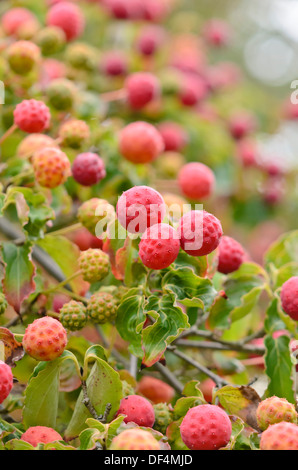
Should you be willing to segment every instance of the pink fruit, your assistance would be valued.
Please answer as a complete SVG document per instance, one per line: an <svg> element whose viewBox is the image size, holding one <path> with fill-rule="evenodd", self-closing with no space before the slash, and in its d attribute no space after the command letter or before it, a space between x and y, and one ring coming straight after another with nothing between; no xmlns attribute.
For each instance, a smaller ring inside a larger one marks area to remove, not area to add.
<svg viewBox="0 0 298 470"><path fill-rule="evenodd" d="M298 450L298 426L295 424L286 422L282 422L270 426L267 430L262 433L260 445L260 450Z"/></svg>
<svg viewBox="0 0 298 470"><path fill-rule="evenodd" d="M125 450L129 451L136 450L160 450L160 446L157 440L153 436L150 432L138 428L126 430L122 432L117 436L113 439L109 450Z"/></svg>
<svg viewBox="0 0 298 470"><path fill-rule="evenodd" d="M139 255L144 265L151 269L157 270L164 269L171 265L176 259L179 253L180 246L179 235L172 227L166 224L157 224L149 227L142 237L139 246Z"/></svg>
<svg viewBox="0 0 298 470"><path fill-rule="evenodd" d="M229 128L229 131L231 135L235 140L239 140L245 137L251 133L256 129L256 122L255 118L252 114L245 112L238 112L233 115L230 119L228 124Z"/></svg>
<svg viewBox="0 0 298 470"><path fill-rule="evenodd" d="M247 140L242 140L238 143L237 150L237 155L240 161L244 167L252 167L257 165L258 163L258 153L255 142Z"/></svg>
<svg viewBox="0 0 298 470"><path fill-rule="evenodd" d="M106 174L105 166L103 160L96 154L91 152L87 152L78 155L75 159L72 166L72 174L75 180L82 185L87 186L91 186L96 184L104 178L105 178Z"/></svg>
<svg viewBox="0 0 298 470"><path fill-rule="evenodd" d="M213 390L216 386L216 384L211 378L207 378L209 379L205 379L202 383L201 382L199 387L205 399L208 403L211 403L212 402L213 394Z"/></svg>
<svg viewBox="0 0 298 470"><path fill-rule="evenodd" d="M163 43L164 42L165 34L164 30L158 26L153 25L149 26L143 28L139 37L137 41L137 48L142 55L147 56L151 56L155 54Z"/></svg>
<svg viewBox="0 0 298 470"><path fill-rule="evenodd" d="M161 94L160 85L158 80L154 75L149 73L139 72L131 75L127 78L124 86L127 94L127 99L129 104L132 109L137 110L141 109L154 100Z"/></svg>
<svg viewBox="0 0 298 470"><path fill-rule="evenodd" d="M182 151L187 144L188 140L187 134L181 125L172 122L164 122L157 127L163 139L165 147L165 151L171 151L178 152Z"/></svg>
<svg viewBox="0 0 298 470"><path fill-rule="evenodd" d="M2 361L0 361L0 404L8 397L12 389L13 385L13 376L10 367Z"/></svg>
<svg viewBox="0 0 298 470"><path fill-rule="evenodd" d="M183 166L179 173L178 177L178 181L179 187L183 195L193 200L201 200L210 197L213 192L215 184L215 178L214 174L210 168L205 165L201 163L196 162L192 162L187 164Z"/></svg>
<svg viewBox="0 0 298 470"><path fill-rule="evenodd" d="M144 15L146 20L154 22L160 22L164 20L167 15L169 11L169 3L165 0L143 0Z"/></svg>
<svg viewBox="0 0 298 470"><path fill-rule="evenodd" d="M119 141L119 151L126 159L136 164L140 164L149 163L156 159L160 155L164 149L163 141L161 136L154 126L146 122L138 121L139 122L134 122L128 125L121 131Z"/></svg>
<svg viewBox="0 0 298 470"><path fill-rule="evenodd" d="M47 17L46 22L48 26L56 26L63 30L65 34L68 42L77 38L83 33L85 25L85 20L81 10L78 6L68 2L64 1L65 2L60 2L52 7L48 13Z"/></svg>
<svg viewBox="0 0 298 470"><path fill-rule="evenodd" d="M1 25L6 35L18 35L19 30L25 25L32 22L36 20L35 16L28 10L20 7L18 7L9 9L6 13L4 13L1 19Z"/></svg>
<svg viewBox="0 0 298 470"><path fill-rule="evenodd" d="M114 16L117 19L121 19L125 20L132 19L139 19L143 17L143 5L141 0L104 0L104 4L107 8L110 14Z"/></svg>
<svg viewBox="0 0 298 470"><path fill-rule="evenodd" d="M107 52L102 59L101 67L105 75L110 76L117 76L126 75L128 70L128 63L127 59L122 53L115 51L110 51L112 52Z"/></svg>
<svg viewBox="0 0 298 470"><path fill-rule="evenodd" d="M151 188L146 186L136 186L123 193L121 197L119 198L117 206L117 216L119 221L122 226L132 233L144 233L148 227L162 222L166 212L166 206L162 197L158 192Z"/></svg>
<svg viewBox="0 0 298 470"><path fill-rule="evenodd" d="M53 429L48 427L42 426L35 426L27 429L27 431L22 435L21 440L26 442L30 444L35 448L40 443L46 444L51 443L55 441L63 440L60 434L59 434Z"/></svg>
<svg viewBox="0 0 298 470"><path fill-rule="evenodd" d="M180 91L179 96L180 100L183 105L188 107L192 107L198 104L205 98L208 92L207 85L205 81L197 76L189 74L184 77L182 82Z"/></svg>
<svg viewBox="0 0 298 470"><path fill-rule="evenodd" d="M283 284L280 297L281 297L281 301L283 310L294 320L298 321L298 276L294 276L287 281Z"/></svg>
<svg viewBox="0 0 298 470"><path fill-rule="evenodd" d="M230 39L230 29L228 25L223 21L219 19L212 19L206 23L204 29L203 34L206 40L210 45L220 47L218 46L223 46L227 45Z"/></svg>
<svg viewBox="0 0 298 470"><path fill-rule="evenodd" d="M239 268L244 261L246 255L240 243L230 237L224 236L221 239L219 246L219 257L218 270L220 273L227 274L231 273L239 269Z"/></svg>
<svg viewBox="0 0 298 470"><path fill-rule="evenodd" d="M219 406L209 405L201 405L190 409L184 418L180 427L181 438L187 447L191 450L217 450L226 446L231 438L232 426L228 416Z"/></svg>
<svg viewBox="0 0 298 470"><path fill-rule="evenodd" d="M47 147L38 151L33 155L32 160L33 167L36 179L39 184L44 187L52 189L64 183L70 175L70 163L66 154L57 148L51 147Z"/></svg>
<svg viewBox="0 0 298 470"><path fill-rule="evenodd" d="M150 427L152 428L154 424L155 418L154 408L148 400L140 396L136 395L129 395L121 400L120 407L117 413L117 416L121 414L126 416L124 420L124 423L133 422L139 426Z"/></svg>
<svg viewBox="0 0 298 470"><path fill-rule="evenodd" d="M51 117L49 109L42 101L38 101L34 99L29 100L24 100L15 107L14 114L14 123L23 131L29 133L39 133L43 131L49 127L50 123Z"/></svg>
<svg viewBox="0 0 298 470"><path fill-rule="evenodd" d="M204 256L209 254L215 250L218 246L223 233L220 221L213 215L205 211L190 211L181 218L178 231L181 241L181 248L187 253L193 256Z"/></svg>
<svg viewBox="0 0 298 470"><path fill-rule="evenodd" d="M281 422L286 422L297 423L297 413L293 404L289 403L286 399L274 396L264 400L258 405L257 412L257 422L260 429L264 431L271 425Z"/></svg>
<svg viewBox="0 0 298 470"><path fill-rule="evenodd" d="M50 317L45 317L34 320L34 322L27 327L23 340L23 346L28 355L39 361L51 361L61 356L67 344L67 335L66 331L59 321Z"/></svg>
<svg viewBox="0 0 298 470"><path fill-rule="evenodd" d="M175 390L169 385L161 380L154 377L148 376L143 376L139 382L137 392L144 396L154 404L163 403L170 403L175 395Z"/></svg>

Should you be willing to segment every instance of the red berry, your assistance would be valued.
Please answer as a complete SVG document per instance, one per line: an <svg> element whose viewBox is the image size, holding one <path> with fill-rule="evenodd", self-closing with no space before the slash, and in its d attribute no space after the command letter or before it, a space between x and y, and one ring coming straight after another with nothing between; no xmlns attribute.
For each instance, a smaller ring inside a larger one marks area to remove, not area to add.
<svg viewBox="0 0 298 470"><path fill-rule="evenodd" d="M283 310L294 320L298 321L298 276L294 276L287 281L283 284L280 297L281 297L281 301Z"/></svg>
<svg viewBox="0 0 298 470"><path fill-rule="evenodd" d="M75 180L82 185L87 186L91 186L98 183L100 181L106 176L105 166L103 161L96 153L87 152L78 155L75 159L72 166L72 173Z"/></svg>
<svg viewBox="0 0 298 470"><path fill-rule="evenodd" d="M162 223L154 225L146 230L141 239L139 246L139 255L144 265L151 269L157 270L164 269L171 265L176 259L179 253L180 246L179 235L171 226Z"/></svg>
<svg viewBox="0 0 298 470"><path fill-rule="evenodd" d="M154 22L160 22L165 19L165 18L169 11L169 5L167 1L165 0L143 0L143 4L145 19Z"/></svg>
<svg viewBox="0 0 298 470"><path fill-rule="evenodd" d="M211 378L207 378L209 379L205 379L202 383L201 382L199 387L203 395L205 400L209 403L211 403L213 398L213 391L216 386L216 384Z"/></svg>
<svg viewBox="0 0 298 470"><path fill-rule="evenodd" d="M23 346L28 355L39 361L51 361L62 355L67 343L67 335L66 331L59 321L50 317L45 317L34 320L34 322L27 327L23 340Z"/></svg>
<svg viewBox="0 0 298 470"><path fill-rule="evenodd" d="M181 239L181 248L187 253L193 256L204 256L209 254L215 250L218 246L223 233L220 221L213 215L205 211L199 211L195 210L187 213L181 218L178 231Z"/></svg>
<svg viewBox="0 0 298 470"><path fill-rule="evenodd" d="M85 251L91 248L100 249L102 249L103 243L103 241L95 236L91 234L87 228L82 227L76 231L75 231L71 237L72 241L78 246L81 251Z"/></svg>
<svg viewBox="0 0 298 470"><path fill-rule="evenodd" d="M149 427L153 427L155 419L154 409L150 402L146 399L140 396L136 395L129 395L121 400L119 409L117 413L117 416L121 414L126 416L124 423L133 422L139 426Z"/></svg>
<svg viewBox="0 0 298 470"><path fill-rule="evenodd" d="M194 75L189 74L184 77L179 94L180 100L184 106L192 107L196 105L206 97L208 91L206 82L201 78Z"/></svg>
<svg viewBox="0 0 298 470"><path fill-rule="evenodd" d="M121 197L119 198L117 206L117 216L120 223L127 230L131 233L144 233L148 227L162 222L166 212L166 206L162 197L158 192L151 188L146 186L136 186L123 193Z"/></svg>
<svg viewBox="0 0 298 470"><path fill-rule="evenodd" d="M104 73L109 76L117 76L126 75L128 68L127 58L121 53L117 51L112 51L107 53L106 53L102 59L101 63L101 67Z"/></svg>
<svg viewBox="0 0 298 470"><path fill-rule="evenodd" d="M247 140L242 140L238 143L237 150L237 155L240 161L244 167L252 167L257 165L258 161L258 153L255 142Z"/></svg>
<svg viewBox="0 0 298 470"><path fill-rule="evenodd" d="M48 427L42 426L35 426L31 427L22 435L21 440L26 442L30 444L35 448L40 443L46 444L51 443L55 441L63 440L60 434L59 434L53 429Z"/></svg>
<svg viewBox="0 0 298 470"><path fill-rule="evenodd" d="M10 367L2 361L0 361L0 405L7 398L10 393L13 386L13 376Z"/></svg>
<svg viewBox="0 0 298 470"><path fill-rule="evenodd" d="M183 150L187 143L188 139L187 133L185 131L182 126L173 122L164 122L157 127L163 139L165 147L165 151L170 151L179 152Z"/></svg>
<svg viewBox="0 0 298 470"><path fill-rule="evenodd" d="M146 122L138 121L140 122L134 122L126 126L120 133L119 149L121 154L128 160L136 164L142 164L151 162L157 158L161 154L164 149L163 141L161 136L154 126Z"/></svg>
<svg viewBox="0 0 298 470"><path fill-rule="evenodd" d="M143 14L143 9L142 0L104 0L104 3L108 10L110 14L114 16L117 19L138 19L142 18Z"/></svg>
<svg viewBox="0 0 298 470"><path fill-rule="evenodd" d="M198 200L205 199L211 196L214 189L215 183L215 178L214 174L210 168L205 165L201 163L196 162L192 162L187 164L183 166L179 173L178 178L178 182L180 189L184 195L190 199L194 200Z"/></svg>
<svg viewBox="0 0 298 470"><path fill-rule="evenodd" d="M52 189L64 183L70 175L70 163L66 154L57 148L51 147L47 147L38 151L33 155L32 160L33 167L36 179L41 186Z"/></svg>
<svg viewBox="0 0 298 470"><path fill-rule="evenodd" d="M125 84L125 88L127 95L127 99L129 104L132 109L137 110L141 109L155 99L160 95L160 85L158 79L153 75L149 73L139 72L141 73L135 73L129 76L126 80Z"/></svg>
<svg viewBox="0 0 298 470"><path fill-rule="evenodd" d="M181 438L187 447L191 450L217 450L227 445L230 439L232 431L232 427L231 422L227 414L218 406L207 404L209 405L201 405L190 409L184 418L180 427Z"/></svg>
<svg viewBox="0 0 298 470"><path fill-rule="evenodd" d="M208 43L214 46L223 46L227 45L230 39L230 30L227 24L223 21L219 19L212 19L206 23L203 32L204 36Z"/></svg>
<svg viewBox="0 0 298 470"><path fill-rule="evenodd" d="M1 19L1 25L6 35L18 35L18 32L23 26L36 20L35 16L28 10L24 8L11 8L5 13L3 15Z"/></svg>
<svg viewBox="0 0 298 470"><path fill-rule="evenodd" d="M61 2L53 6L50 10L47 16L46 22L48 26L56 26L63 30L65 34L68 41L73 40L77 38L83 33L85 25L85 20L83 15L79 7L71 3L64 1L66 2Z"/></svg>
<svg viewBox="0 0 298 470"><path fill-rule="evenodd" d="M267 430L262 433L260 445L260 450L298 450L298 427L295 423L282 422L270 426Z"/></svg>
<svg viewBox="0 0 298 470"><path fill-rule="evenodd" d="M242 247L240 243L230 237L224 236L221 239L219 246L219 257L218 270L220 273L227 274L231 273L239 269L239 268L244 261L245 256L245 252Z"/></svg>
<svg viewBox="0 0 298 470"><path fill-rule="evenodd" d="M39 133L43 131L49 127L50 123L51 117L49 109L42 101L38 101L34 99L29 100L24 100L15 107L14 114L14 123L23 131L29 133Z"/></svg>
<svg viewBox="0 0 298 470"><path fill-rule="evenodd" d="M138 385L138 393L144 396L148 399L154 404L163 403L170 403L175 395L175 390L169 385L161 380L154 377L148 376L143 376L140 381Z"/></svg>
<svg viewBox="0 0 298 470"><path fill-rule="evenodd" d="M245 137L256 129L256 121L254 116L249 113L243 112L238 112L231 117L229 121L229 130L231 135L235 140L239 140Z"/></svg>
<svg viewBox="0 0 298 470"><path fill-rule="evenodd" d="M146 27L142 30L137 42L137 48L142 55L147 56L151 56L155 54L164 41L165 36L165 32L162 28L158 26L153 25Z"/></svg>

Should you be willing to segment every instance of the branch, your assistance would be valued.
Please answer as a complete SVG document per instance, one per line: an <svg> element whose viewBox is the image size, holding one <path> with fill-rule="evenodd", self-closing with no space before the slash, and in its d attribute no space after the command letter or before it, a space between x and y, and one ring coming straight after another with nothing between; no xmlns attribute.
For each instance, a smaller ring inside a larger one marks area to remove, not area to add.
<svg viewBox="0 0 298 470"><path fill-rule="evenodd" d="M106 407L105 408L104 414L100 415L98 415L95 409L92 404L88 394L86 381L82 381L82 385L83 395L84 397L82 402L86 407L93 418L99 421L104 424L107 422L108 416L110 412L112 407L111 403L107 403Z"/></svg>
<svg viewBox="0 0 298 470"><path fill-rule="evenodd" d="M162 365L161 363L157 362L155 365L155 367L160 373L169 383L179 394L182 394L184 387L183 385L168 368Z"/></svg>
<svg viewBox="0 0 298 470"><path fill-rule="evenodd" d="M218 342L205 341L185 340L177 340L175 344L178 346L195 348L202 349L207 349L221 351L235 351L248 353L253 354L263 355L265 352L265 348L252 345L244 345L237 343L233 343L225 344Z"/></svg>

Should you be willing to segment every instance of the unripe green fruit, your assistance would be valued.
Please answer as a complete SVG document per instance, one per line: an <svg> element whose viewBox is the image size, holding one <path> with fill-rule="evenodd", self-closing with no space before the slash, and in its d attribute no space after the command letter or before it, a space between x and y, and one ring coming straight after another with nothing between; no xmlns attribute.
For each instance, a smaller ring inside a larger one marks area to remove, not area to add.
<svg viewBox="0 0 298 470"><path fill-rule="evenodd" d="M86 325L87 321L87 310L83 303L72 300L68 303L64 304L60 311L60 320L63 326L67 329L71 331L77 331L82 329Z"/></svg>
<svg viewBox="0 0 298 470"><path fill-rule="evenodd" d="M60 50L66 41L65 33L62 29L55 26L49 26L40 30L36 36L35 40L38 45L41 49L42 55L46 56L54 54Z"/></svg>
<svg viewBox="0 0 298 470"><path fill-rule="evenodd" d="M0 293L0 315L5 313L6 310L8 306L8 304L5 297L3 293Z"/></svg>
<svg viewBox="0 0 298 470"><path fill-rule="evenodd" d="M26 75L31 72L38 63L40 59L40 50L38 46L32 42L28 41L18 41L9 46L7 53L7 57L9 65L12 71L19 75Z"/></svg>
<svg viewBox="0 0 298 470"><path fill-rule="evenodd" d="M66 59L72 67L76 69L90 71L94 71L97 67L97 54L95 50L91 47L85 44L81 43L75 43L68 46L66 53Z"/></svg>
<svg viewBox="0 0 298 470"><path fill-rule="evenodd" d="M170 425L173 420L173 412L171 411L169 406L165 403L160 403L153 406L155 414L155 420L154 429L155 429L163 434L165 434L168 426Z"/></svg>
<svg viewBox="0 0 298 470"><path fill-rule="evenodd" d="M270 426L277 423L284 422L297 423L297 413L293 404L289 403L286 399L273 396L262 401L259 405L257 411L257 422L260 429L264 431Z"/></svg>
<svg viewBox="0 0 298 470"><path fill-rule="evenodd" d="M123 380L122 383L122 387L123 397L129 396L130 395L134 395L135 393L135 391L132 385L127 382L128 381Z"/></svg>
<svg viewBox="0 0 298 470"><path fill-rule="evenodd" d="M50 105L54 107L57 111L65 111L70 110L73 106L75 98L76 92L77 91L73 83L66 79L56 79L51 82L47 88L46 92Z"/></svg>
<svg viewBox="0 0 298 470"><path fill-rule="evenodd" d="M81 120L72 119L62 124L59 130L59 139L61 139L61 143L63 146L67 146L75 149L79 149L83 144L87 142L90 137L90 131L89 127L85 122Z"/></svg>
<svg viewBox="0 0 298 470"><path fill-rule="evenodd" d="M99 292L93 295L92 295L88 302L87 307L87 311L89 319L98 324L103 324L108 322L112 322L116 319L117 313L117 305L112 295L107 293Z"/></svg>
<svg viewBox="0 0 298 470"><path fill-rule="evenodd" d="M110 269L110 265L109 256L100 249L89 249L83 252L82 252L79 258L79 266L82 271L82 274L85 281L92 283L100 281L106 277L109 273Z"/></svg>
<svg viewBox="0 0 298 470"><path fill-rule="evenodd" d="M90 231L94 235L100 236L102 233L97 232L103 232L106 228L108 222L112 220L115 216L115 212L114 207L105 200L97 198L92 198L81 205L78 211L78 218L82 225Z"/></svg>

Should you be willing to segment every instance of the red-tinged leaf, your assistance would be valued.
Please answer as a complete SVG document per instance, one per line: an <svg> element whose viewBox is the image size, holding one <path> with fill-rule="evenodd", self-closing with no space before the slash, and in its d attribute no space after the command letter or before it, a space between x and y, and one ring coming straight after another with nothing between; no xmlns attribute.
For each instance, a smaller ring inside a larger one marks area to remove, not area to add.
<svg viewBox="0 0 298 470"><path fill-rule="evenodd" d="M13 366L15 362L16 362L22 359L25 353L22 344L17 341L14 336L12 332L11 332L6 328L0 326L0 340L4 345L5 361L9 366Z"/></svg>
<svg viewBox="0 0 298 470"><path fill-rule="evenodd" d="M30 243L25 243L24 245L18 246L10 242L3 242L2 247L2 257L5 268L5 273L2 282L5 295L8 302L15 310L19 315L22 303L29 295L35 291L35 284L34 279L36 270L31 258L31 254L32 248Z"/></svg>

